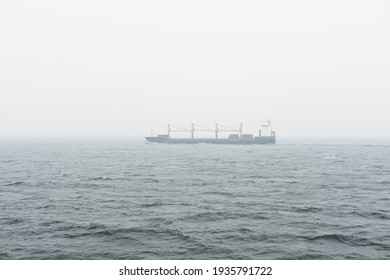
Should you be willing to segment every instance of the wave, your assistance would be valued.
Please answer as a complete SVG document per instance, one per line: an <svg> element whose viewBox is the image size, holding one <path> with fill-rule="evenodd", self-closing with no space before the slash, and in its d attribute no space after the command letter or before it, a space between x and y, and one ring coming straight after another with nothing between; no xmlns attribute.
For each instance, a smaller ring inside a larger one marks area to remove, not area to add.
<svg viewBox="0 0 390 280"><path fill-rule="evenodd" d="M234 194L229 192L217 191L209 191L205 192L202 194L211 195L209 194L214 195L218 195L232 197L237 195Z"/></svg>
<svg viewBox="0 0 390 280"><path fill-rule="evenodd" d="M192 186L205 186L210 185L213 183L209 182L195 182L190 185Z"/></svg>
<svg viewBox="0 0 390 280"><path fill-rule="evenodd" d="M156 202L149 203L145 203L140 205L140 207L145 208L152 207L161 206L165 204L160 201L154 201Z"/></svg>
<svg viewBox="0 0 390 280"><path fill-rule="evenodd" d="M351 213L353 214L364 217L368 218L370 217L382 219L386 219L384 220L390 219L390 215L389 214L384 212L385 211L381 211L363 212L359 212L355 211Z"/></svg>
<svg viewBox="0 0 390 280"><path fill-rule="evenodd" d="M295 212L321 212L323 209L319 207L309 206L304 207L306 206L302 207L292 207L291 210Z"/></svg>
<svg viewBox="0 0 390 280"><path fill-rule="evenodd" d="M180 219L185 221L192 220L205 222L206 221L215 221L223 219L228 219L235 218L238 216L237 215L226 212L202 212L196 214L185 216L182 219Z"/></svg>
<svg viewBox="0 0 390 280"><path fill-rule="evenodd" d="M149 238L154 240L159 239L166 239L164 240L176 239L184 241L190 240L195 241L190 235L186 234L182 231L177 229L161 228L151 228L129 227L124 228L118 227L112 227L100 224L91 224L87 226L72 226L67 229L63 228L63 232L59 232L58 230L54 233L54 237L60 237L68 239L74 239L87 237L108 238L112 240L118 239L119 240L124 239L136 242L142 241L146 235Z"/></svg>
<svg viewBox="0 0 390 280"><path fill-rule="evenodd" d="M156 179L150 178L145 178L147 179L142 179L142 181L147 182L155 183L159 183L160 181Z"/></svg>
<svg viewBox="0 0 390 280"><path fill-rule="evenodd" d="M226 212L220 211L214 212L208 211L210 212L202 212L190 215L186 215L179 220L188 221L211 222L221 220L225 220L230 219L234 220L241 219L262 220L266 220L270 219L270 217L265 215L263 212L254 213L248 212Z"/></svg>
<svg viewBox="0 0 390 280"><path fill-rule="evenodd" d="M96 177L89 179L93 181L107 180L110 181L115 179L109 177L103 176L98 176L100 177Z"/></svg>
<svg viewBox="0 0 390 280"><path fill-rule="evenodd" d="M11 256L10 255L6 253L1 253L0 251L0 260L10 260L11 258Z"/></svg>
<svg viewBox="0 0 390 280"><path fill-rule="evenodd" d="M251 231L246 232L239 229L238 230L239 234L231 233L222 236L222 239L237 242L242 242L246 243L255 242L270 242L271 237L267 235L263 234L256 234Z"/></svg>
<svg viewBox="0 0 390 280"><path fill-rule="evenodd" d="M270 176L260 175L251 175L247 176L247 178L256 179L268 179L269 177Z"/></svg>
<svg viewBox="0 0 390 280"><path fill-rule="evenodd" d="M253 231L247 228L239 228L238 231L242 233L248 233Z"/></svg>
<svg viewBox="0 0 390 280"><path fill-rule="evenodd" d="M304 253L306 254L298 255L292 255L291 257L287 257L287 259L300 260L328 260L335 259L331 256L326 254L318 253Z"/></svg>
<svg viewBox="0 0 390 280"><path fill-rule="evenodd" d="M1 220L4 220L3 224L8 225L12 225L16 224L23 223L25 220L21 218L4 218Z"/></svg>
<svg viewBox="0 0 390 280"><path fill-rule="evenodd" d="M370 240L366 238L353 236L350 236L342 234L322 234L324 235L320 235L312 237L302 237L311 241L332 241L341 243L346 244L352 246L383 246L383 244L377 243Z"/></svg>
<svg viewBox="0 0 390 280"><path fill-rule="evenodd" d="M249 213L245 215L245 217L255 220L266 220L271 218L268 216L266 216L262 213Z"/></svg>
<svg viewBox="0 0 390 280"><path fill-rule="evenodd" d="M15 181L17 182L14 182L10 183L4 185L6 186L10 186L21 185L25 183L22 181Z"/></svg>
<svg viewBox="0 0 390 280"><path fill-rule="evenodd" d="M46 221L39 224L42 226L51 226L64 223L64 221L58 220L55 220L51 221Z"/></svg>

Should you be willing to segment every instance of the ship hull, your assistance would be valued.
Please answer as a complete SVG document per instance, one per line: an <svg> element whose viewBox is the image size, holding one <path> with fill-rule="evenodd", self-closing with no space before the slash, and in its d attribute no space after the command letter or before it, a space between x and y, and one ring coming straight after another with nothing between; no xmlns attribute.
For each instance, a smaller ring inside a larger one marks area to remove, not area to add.
<svg viewBox="0 0 390 280"><path fill-rule="evenodd" d="M174 138L152 137L145 137L146 140L151 143L155 143L176 144L198 144L202 143L211 144L233 144L240 145L263 144L275 144L275 136L263 136L261 137L257 137L253 139L249 140L237 139L222 139L200 138L193 138L195 139L187 138Z"/></svg>

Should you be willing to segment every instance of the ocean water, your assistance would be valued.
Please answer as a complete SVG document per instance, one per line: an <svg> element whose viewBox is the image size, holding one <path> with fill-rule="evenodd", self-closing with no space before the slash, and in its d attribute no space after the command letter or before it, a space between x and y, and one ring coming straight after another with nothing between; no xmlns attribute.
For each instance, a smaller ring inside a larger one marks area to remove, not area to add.
<svg viewBox="0 0 390 280"><path fill-rule="evenodd" d="M218 145L171 145L147 144L142 141L102 140L61 140L4 141L0 142L0 259L390 259L390 145L336 144L287 144L242 146Z"/></svg>

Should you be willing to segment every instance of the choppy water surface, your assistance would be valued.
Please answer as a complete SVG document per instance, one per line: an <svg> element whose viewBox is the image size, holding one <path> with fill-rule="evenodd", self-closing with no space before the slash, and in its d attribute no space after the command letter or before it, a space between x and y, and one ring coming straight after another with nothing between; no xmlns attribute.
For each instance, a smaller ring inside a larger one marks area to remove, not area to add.
<svg viewBox="0 0 390 280"><path fill-rule="evenodd" d="M292 144L243 146L203 145L155 145L139 142L97 141L42 141L20 142L4 141L0 143L0 259L390 259L390 145L350 145Z"/></svg>

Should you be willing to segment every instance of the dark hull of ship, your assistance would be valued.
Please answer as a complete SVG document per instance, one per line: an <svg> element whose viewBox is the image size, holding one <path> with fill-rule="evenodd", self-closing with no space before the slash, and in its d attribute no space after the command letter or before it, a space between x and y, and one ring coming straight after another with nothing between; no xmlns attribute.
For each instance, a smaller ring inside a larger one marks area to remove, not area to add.
<svg viewBox="0 0 390 280"><path fill-rule="evenodd" d="M151 143L155 143L176 144L198 144L202 143L211 144L236 144L240 145L263 144L275 144L275 136L264 136L260 137L256 137L253 139L226 139L204 138L174 138L152 137L145 137L146 140Z"/></svg>

